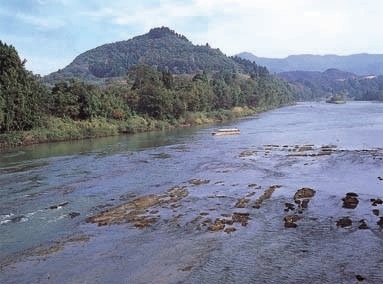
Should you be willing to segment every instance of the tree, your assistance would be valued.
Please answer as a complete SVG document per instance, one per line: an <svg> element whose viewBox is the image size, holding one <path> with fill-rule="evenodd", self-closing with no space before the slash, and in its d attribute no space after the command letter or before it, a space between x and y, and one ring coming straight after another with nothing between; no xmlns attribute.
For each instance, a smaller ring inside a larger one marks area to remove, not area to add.
<svg viewBox="0 0 383 284"><path fill-rule="evenodd" d="M24 66L25 60L21 61L15 48L0 41L0 128L0 132L20 130L28 130L41 124L43 115L46 108L47 90L41 83L38 77L31 72L27 71Z"/></svg>

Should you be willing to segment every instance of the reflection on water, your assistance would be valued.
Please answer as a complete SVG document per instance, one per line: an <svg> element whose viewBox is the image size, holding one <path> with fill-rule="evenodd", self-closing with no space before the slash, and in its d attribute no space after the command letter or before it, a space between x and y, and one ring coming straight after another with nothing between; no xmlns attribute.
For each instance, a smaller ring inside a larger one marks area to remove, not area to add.
<svg viewBox="0 0 383 284"><path fill-rule="evenodd" d="M197 128L33 146L7 151L0 154L0 261L4 266L0 282L63 282L192 283L353 283L363 280L367 283L381 283L383 259L382 229L383 205L377 201L382 197L383 127L383 105L378 103L353 102L343 105L305 103L268 112L253 118L232 122L225 126L241 128L241 135L217 137L210 135L214 127ZM113 216L115 205L129 204L117 219L122 224L103 227L85 223L86 219L108 209ZM315 189L316 193L303 207L294 200L295 191L304 187ZM348 192L356 193L358 201L356 209L342 208L342 200ZM297 228L286 228L285 218L293 218ZM341 218L351 219L351 224L343 228L338 225ZM188 194L177 199L177 189L186 189Z"/></svg>

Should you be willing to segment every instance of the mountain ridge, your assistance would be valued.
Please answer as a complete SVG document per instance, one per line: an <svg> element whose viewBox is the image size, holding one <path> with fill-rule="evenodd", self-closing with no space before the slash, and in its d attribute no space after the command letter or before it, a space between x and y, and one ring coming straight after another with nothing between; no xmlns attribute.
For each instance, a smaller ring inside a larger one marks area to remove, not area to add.
<svg viewBox="0 0 383 284"><path fill-rule="evenodd" d="M69 79L73 77L88 81L121 76L125 76L131 67L138 64L144 64L155 67L160 70L169 70L172 74L197 73L201 71L207 71L230 70L238 71L242 68L239 63L223 54L219 49L211 48L208 44L204 45L195 45L184 36L166 27L152 28L148 33L131 38L127 40L104 44L80 54L66 67L50 74L44 77L44 81L51 82Z"/></svg>
<svg viewBox="0 0 383 284"><path fill-rule="evenodd" d="M348 72L350 72L360 76L367 75L383 75L383 54L374 54L362 53L347 55L342 55L328 54L324 55L306 54L291 55L284 58L275 58L259 57L249 52L243 52L236 55L237 56L251 61L268 68L270 72L277 73L291 71L318 71L323 72L328 69L333 68Z"/></svg>

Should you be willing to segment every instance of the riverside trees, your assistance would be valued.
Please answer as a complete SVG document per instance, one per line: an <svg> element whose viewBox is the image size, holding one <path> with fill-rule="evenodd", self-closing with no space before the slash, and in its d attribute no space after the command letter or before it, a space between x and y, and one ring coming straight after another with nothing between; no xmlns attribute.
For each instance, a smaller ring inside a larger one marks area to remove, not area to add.
<svg viewBox="0 0 383 284"><path fill-rule="evenodd" d="M287 83L270 75L262 68L253 63L242 61L249 73L239 73L234 69L226 69L210 73L201 71L193 74L184 74L172 75L167 68L161 70L156 67L142 64L134 66L130 69L126 77L114 78L103 84L97 85L87 84L75 78L70 80L57 82L50 88L42 84L40 78L25 69L24 64L20 59L15 48L0 42L0 133L28 130L43 126L54 118L65 119L76 121L93 120L98 118L122 121L127 121L132 117L140 117L171 122L180 121L189 114L195 112L203 112L208 113L213 111L226 110L236 107L245 107L265 109L292 102L294 97Z"/></svg>
<svg viewBox="0 0 383 284"><path fill-rule="evenodd" d="M48 92L47 88L40 83L39 78L24 68L25 60L21 61L15 48L0 41L0 133L5 132L19 130L28 130L40 125L42 121L41 119L46 109L47 98Z"/></svg>

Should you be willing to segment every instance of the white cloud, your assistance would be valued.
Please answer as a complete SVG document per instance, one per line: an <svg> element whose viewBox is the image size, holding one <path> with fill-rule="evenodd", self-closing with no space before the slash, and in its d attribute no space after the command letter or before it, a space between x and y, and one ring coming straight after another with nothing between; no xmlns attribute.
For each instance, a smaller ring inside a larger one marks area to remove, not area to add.
<svg viewBox="0 0 383 284"><path fill-rule="evenodd" d="M11 18L20 23L11 25L12 28L0 30L0 35L4 40L12 34L20 39L12 42L21 44L15 46L24 50L31 49L34 57L40 52L42 57L60 53L65 58L72 57L75 52L83 51L101 44L130 38L144 33L153 27L167 26L179 33L183 34L195 44L204 44L208 42L213 48L219 48L225 53L230 55L244 51L249 51L259 56L282 57L292 54L305 53L323 54L327 53L348 54L360 52L383 53L383 46L380 14L383 9L383 2L379 0L362 1L358 0L192 0L162 0L144 1L122 0L107 1L101 0L37 0L38 9L29 12L24 9L18 9L11 5L0 6L0 14L4 20L0 22L4 28L7 23L4 19ZM35 37L33 43L28 45L21 39L29 35ZM35 43L50 40L49 48L41 45L37 48ZM60 61L55 69L63 67ZM70 46L60 50L59 46ZM60 29L60 33L56 33L55 29ZM52 49L58 47L59 51Z"/></svg>
<svg viewBox="0 0 383 284"><path fill-rule="evenodd" d="M65 26L65 22L62 19L54 17L38 16L29 15L24 13L17 13L15 16L27 24L30 24L40 29L47 30L52 30Z"/></svg>
<svg viewBox="0 0 383 284"><path fill-rule="evenodd" d="M380 11L382 4L376 0L364 2L353 0L324 0L320 1L306 0L273 1L269 0L238 1L232 0L214 0L208 1L196 0L196 6L206 9L211 17L209 21L209 28L205 37L230 55L244 50L251 51L260 56L282 57L294 53L351 53L359 50L361 45L368 50L368 46L359 40L366 38L367 33L370 42L369 46L379 45L383 53L383 45L378 43L381 33L378 23L380 19L379 13L370 13L374 11Z"/></svg>

